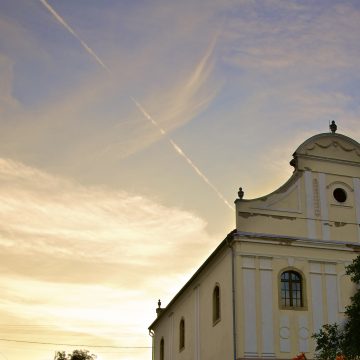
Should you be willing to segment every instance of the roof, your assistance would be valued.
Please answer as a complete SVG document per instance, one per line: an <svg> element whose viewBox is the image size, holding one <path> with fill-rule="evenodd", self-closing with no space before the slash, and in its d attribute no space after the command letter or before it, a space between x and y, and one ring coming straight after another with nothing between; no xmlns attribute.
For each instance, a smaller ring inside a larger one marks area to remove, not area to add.
<svg viewBox="0 0 360 360"><path fill-rule="evenodd" d="M299 157L311 157L329 161L343 161L360 164L360 144L353 139L344 135L335 133L322 133L311 137L302 143L296 150L293 155L294 159L290 164L296 167L296 159Z"/></svg>
<svg viewBox="0 0 360 360"><path fill-rule="evenodd" d="M328 140L334 141L338 140L347 143L351 146L355 147L355 151L360 153L360 143L349 137L342 134L336 133L321 133L311 137L306 140L298 147L294 153L294 155L304 153L309 146L319 140L330 139ZM349 151L351 151L350 148Z"/></svg>
<svg viewBox="0 0 360 360"><path fill-rule="evenodd" d="M199 275L208 265L224 248L229 247L232 241L233 235L237 230L235 229L229 233L225 238L211 254L190 279L181 289L170 302L162 311L159 315L148 328L151 331L156 324L164 315L164 314L168 312L171 307L182 294L189 288L192 283Z"/></svg>

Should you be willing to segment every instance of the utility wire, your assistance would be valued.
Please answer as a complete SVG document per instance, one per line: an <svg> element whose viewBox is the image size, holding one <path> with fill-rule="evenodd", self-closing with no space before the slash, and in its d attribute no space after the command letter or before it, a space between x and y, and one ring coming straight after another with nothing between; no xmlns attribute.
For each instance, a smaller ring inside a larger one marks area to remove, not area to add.
<svg viewBox="0 0 360 360"><path fill-rule="evenodd" d="M126 349L151 349L151 347L147 346L120 346L102 345L78 344L58 343L48 342L28 341L26 340L10 339L0 338L0 341L12 342L21 343L33 344L48 345L72 346L76 347L80 347L101 348L105 348Z"/></svg>

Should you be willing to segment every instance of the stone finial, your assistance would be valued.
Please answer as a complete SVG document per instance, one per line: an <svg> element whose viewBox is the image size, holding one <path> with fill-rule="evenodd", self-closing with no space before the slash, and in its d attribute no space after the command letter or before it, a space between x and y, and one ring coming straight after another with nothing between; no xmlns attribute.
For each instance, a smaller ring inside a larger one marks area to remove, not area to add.
<svg viewBox="0 0 360 360"><path fill-rule="evenodd" d="M329 126L330 129L332 133L335 133L337 129L337 126L334 120L332 120L330 125Z"/></svg>
<svg viewBox="0 0 360 360"><path fill-rule="evenodd" d="M242 200L244 195L244 190L243 192L242 187L240 187L238 192L238 196L240 200Z"/></svg>
<svg viewBox="0 0 360 360"><path fill-rule="evenodd" d="M158 303L158 309L157 307L156 312L157 316L159 316L163 310L163 308L161 308L161 301L159 298Z"/></svg>

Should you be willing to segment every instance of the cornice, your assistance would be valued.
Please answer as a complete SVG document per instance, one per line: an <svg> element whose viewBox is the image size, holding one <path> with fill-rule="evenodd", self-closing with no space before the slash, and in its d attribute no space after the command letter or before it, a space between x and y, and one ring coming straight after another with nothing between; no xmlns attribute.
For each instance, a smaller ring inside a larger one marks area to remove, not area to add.
<svg viewBox="0 0 360 360"><path fill-rule="evenodd" d="M286 245L307 247L311 247L341 250L346 251L351 251L360 252L360 243L343 241L329 240L316 239L304 237L298 237L283 235L262 233L244 232L239 231L234 234L234 241L248 241L261 243Z"/></svg>

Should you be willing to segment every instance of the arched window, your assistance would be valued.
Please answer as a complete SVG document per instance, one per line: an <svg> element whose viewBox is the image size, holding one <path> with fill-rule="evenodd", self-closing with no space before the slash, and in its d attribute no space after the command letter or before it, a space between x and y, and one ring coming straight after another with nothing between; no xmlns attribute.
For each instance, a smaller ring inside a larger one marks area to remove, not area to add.
<svg viewBox="0 0 360 360"><path fill-rule="evenodd" d="M165 339L161 338L160 345L160 358L158 359L163 360L164 360L164 340Z"/></svg>
<svg viewBox="0 0 360 360"><path fill-rule="evenodd" d="M293 308L297 307L298 308L304 306L303 299L303 283L302 276L298 272L290 270L292 271L284 271L281 275L281 307Z"/></svg>
<svg viewBox="0 0 360 360"><path fill-rule="evenodd" d="M179 327L179 350L182 350L185 346L185 323L184 319L181 319Z"/></svg>
<svg viewBox="0 0 360 360"><path fill-rule="evenodd" d="M217 285L216 285L213 291L213 324L216 324L220 319L220 287Z"/></svg>

